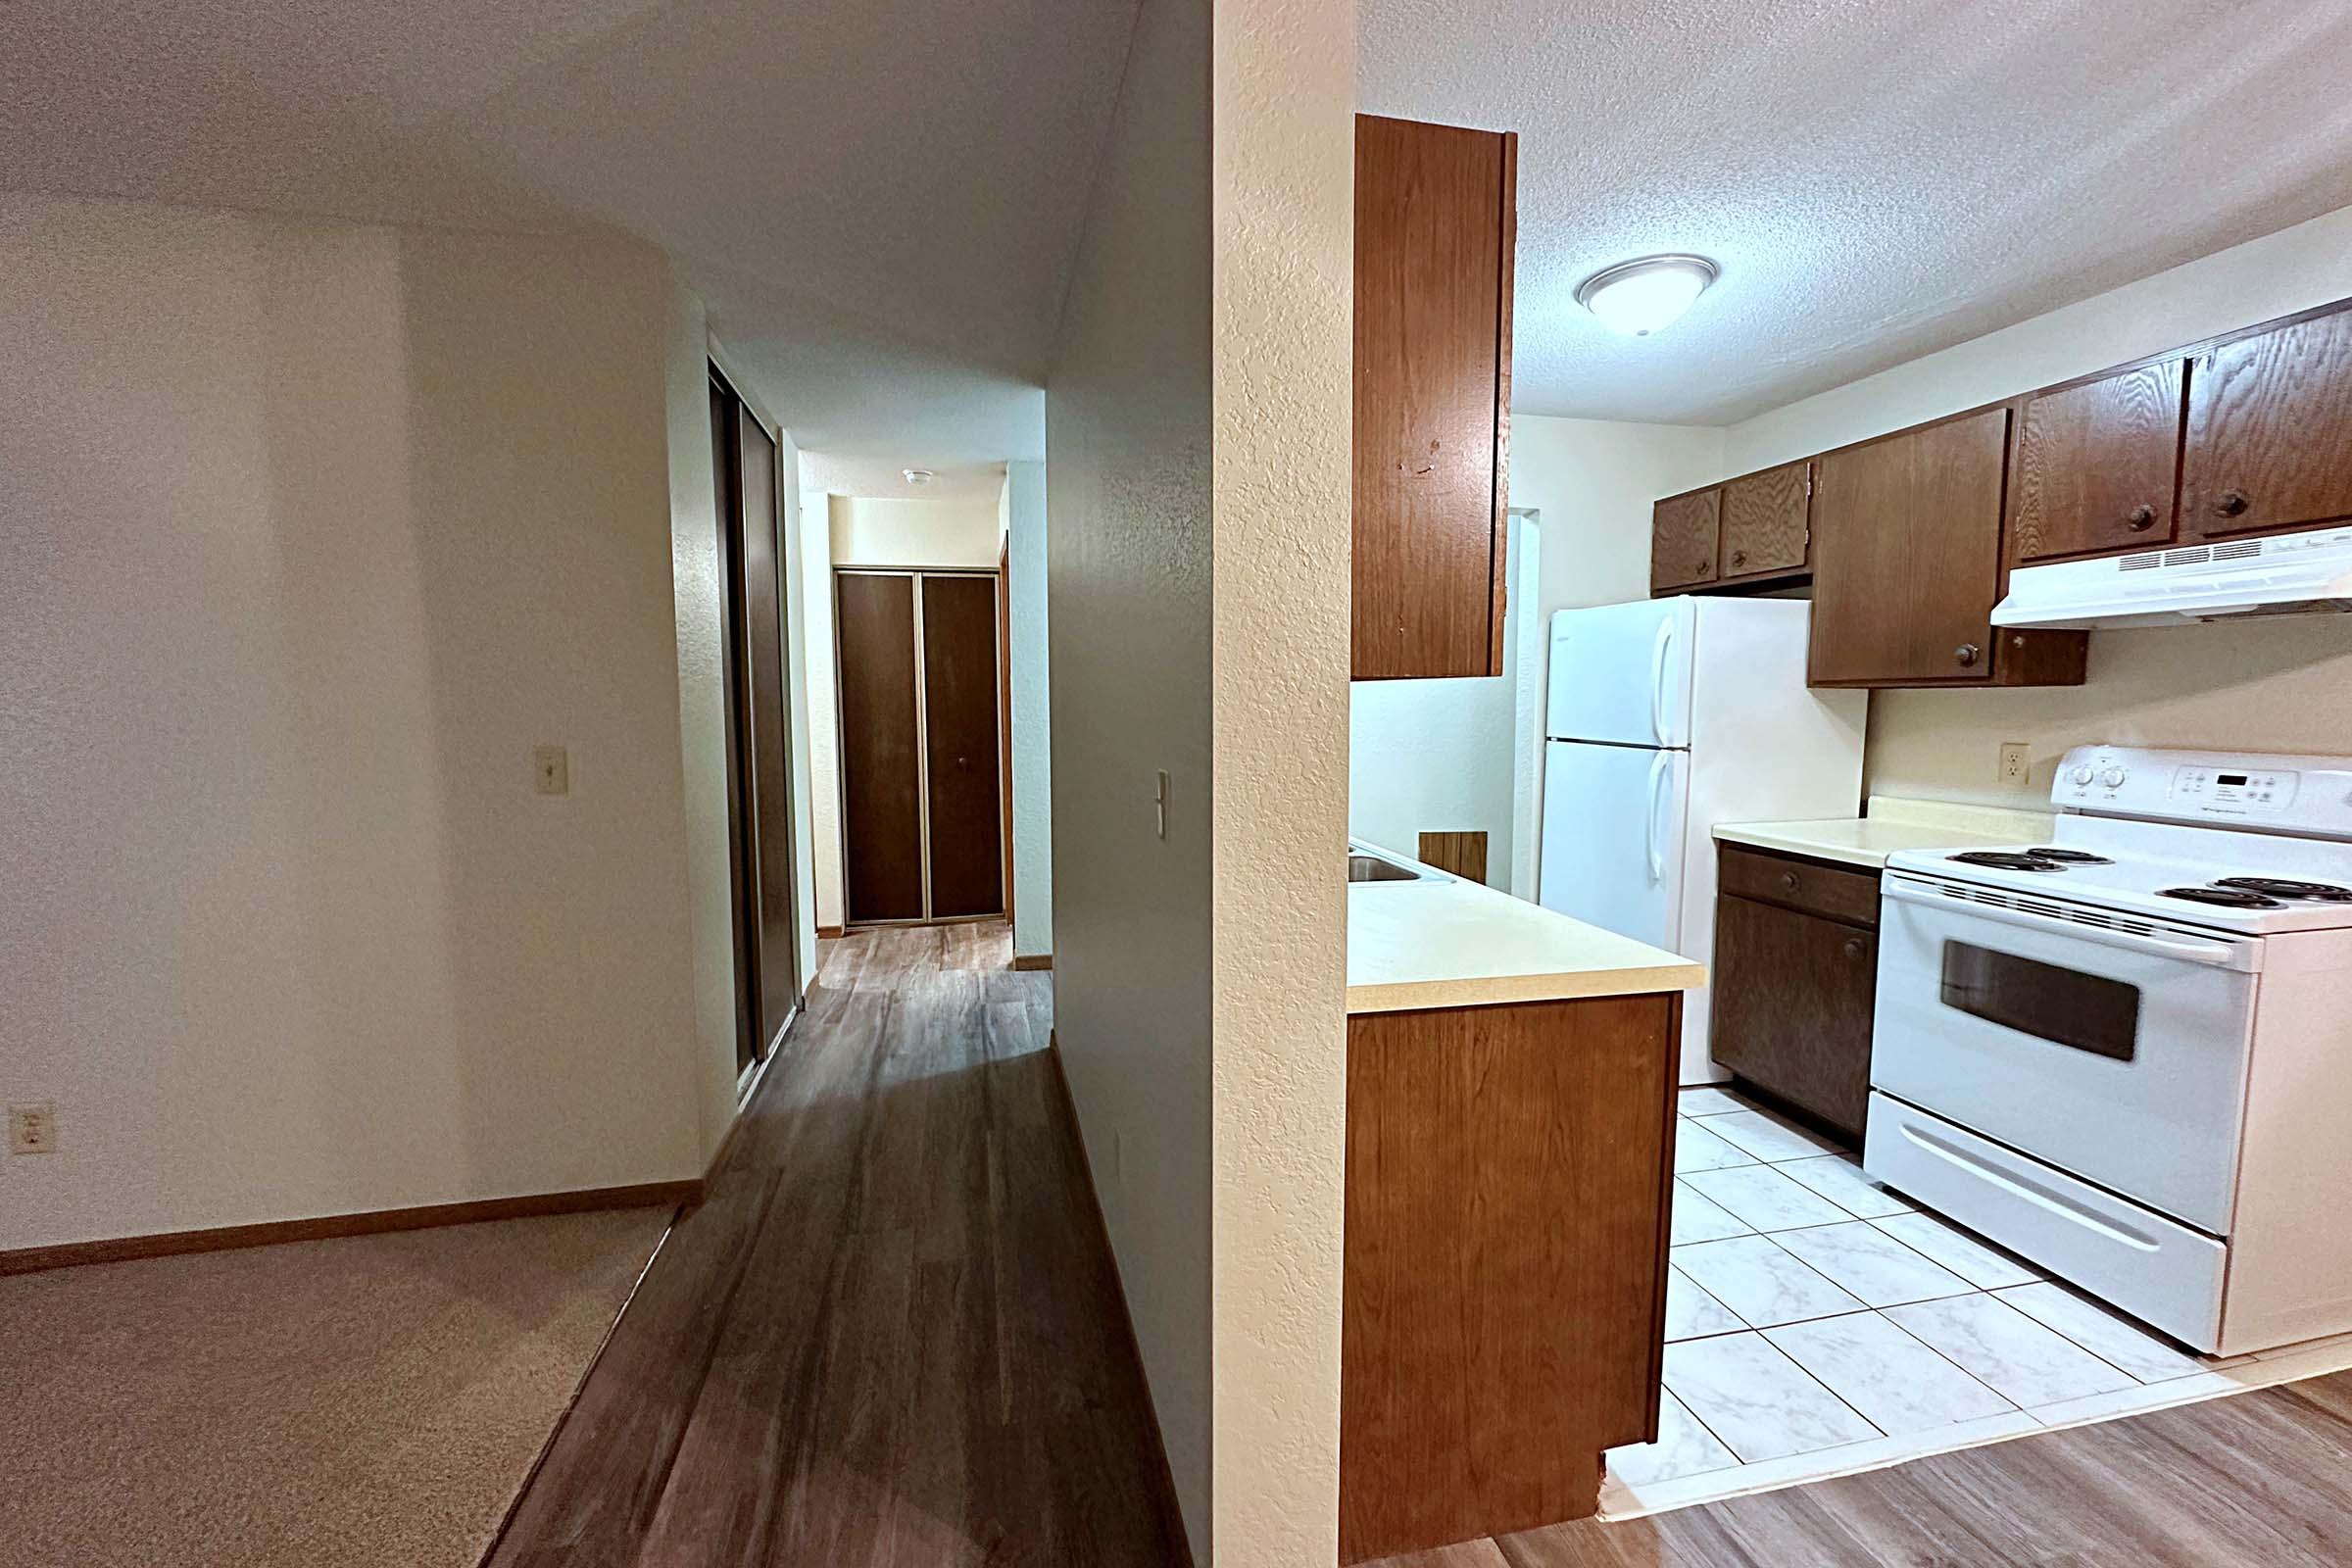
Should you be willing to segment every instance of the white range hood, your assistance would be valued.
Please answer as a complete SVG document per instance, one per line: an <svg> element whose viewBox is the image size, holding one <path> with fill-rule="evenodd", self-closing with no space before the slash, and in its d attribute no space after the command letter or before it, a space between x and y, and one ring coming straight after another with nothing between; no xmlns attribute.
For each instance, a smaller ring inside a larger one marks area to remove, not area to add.
<svg viewBox="0 0 2352 1568"><path fill-rule="evenodd" d="M2234 616L2352 612L2352 526L2332 529L2149 551L2131 555L2018 568L2010 574L2008 595L1991 613L1992 624L2007 627L2075 628L2174 625Z"/></svg>

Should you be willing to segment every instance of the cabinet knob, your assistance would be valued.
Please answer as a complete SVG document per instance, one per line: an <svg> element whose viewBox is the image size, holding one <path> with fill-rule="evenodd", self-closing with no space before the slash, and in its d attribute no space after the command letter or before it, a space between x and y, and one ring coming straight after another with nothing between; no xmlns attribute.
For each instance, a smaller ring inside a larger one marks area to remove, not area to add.
<svg viewBox="0 0 2352 1568"><path fill-rule="evenodd" d="M1745 551L1735 551L1732 556L1730 564L1736 567L1745 564L1747 557Z"/></svg>
<svg viewBox="0 0 2352 1568"><path fill-rule="evenodd" d="M1712 571L1712 562L1704 558L1700 558L1694 564L1693 570L1696 575L1704 575Z"/></svg>
<svg viewBox="0 0 2352 1568"><path fill-rule="evenodd" d="M1964 667L1973 667L1979 661L1982 655L1981 647L1973 643L1958 645L1954 652L1956 662Z"/></svg>
<svg viewBox="0 0 2352 1568"><path fill-rule="evenodd" d="M1866 951L1867 945L1862 937L1849 937L1843 944L1843 954L1850 958L1860 958Z"/></svg>
<svg viewBox="0 0 2352 1568"><path fill-rule="evenodd" d="M2126 521L2129 528L2133 531L2145 531L2152 526L2156 518L2155 509L2149 504L2143 503L2136 506L2127 514Z"/></svg>
<svg viewBox="0 0 2352 1568"><path fill-rule="evenodd" d="M2219 515L2234 517L2241 514L2249 509L2250 499L2240 491L2232 489L2221 493L2215 500L2214 509Z"/></svg>
<svg viewBox="0 0 2352 1568"><path fill-rule="evenodd" d="M1800 883L1799 875L1793 871L1783 871L1780 880L1782 888L1787 892L1793 893L1798 890Z"/></svg>

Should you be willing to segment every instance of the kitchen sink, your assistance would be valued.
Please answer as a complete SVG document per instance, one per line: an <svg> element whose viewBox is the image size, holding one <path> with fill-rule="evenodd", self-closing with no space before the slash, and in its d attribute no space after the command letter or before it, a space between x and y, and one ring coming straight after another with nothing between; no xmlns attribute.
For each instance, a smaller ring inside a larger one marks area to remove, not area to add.
<svg viewBox="0 0 2352 1568"><path fill-rule="evenodd" d="M1420 881L1428 880L1421 872L1377 856L1351 852L1348 857L1348 880L1351 883L1374 882Z"/></svg>

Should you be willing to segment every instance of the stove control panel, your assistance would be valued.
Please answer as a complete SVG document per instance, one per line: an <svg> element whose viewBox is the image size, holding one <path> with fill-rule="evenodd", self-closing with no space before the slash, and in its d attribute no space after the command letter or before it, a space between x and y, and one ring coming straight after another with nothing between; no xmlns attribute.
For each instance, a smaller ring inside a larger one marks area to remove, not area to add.
<svg viewBox="0 0 2352 1568"><path fill-rule="evenodd" d="M2075 748L2061 762L2052 791L2053 804L2064 809L2143 819L2234 824L2312 836L2352 840L2352 758L2250 754L2239 756L2105 746Z"/></svg>
<svg viewBox="0 0 2352 1568"><path fill-rule="evenodd" d="M2182 766L2175 771L2171 795L2176 801L2191 806L2209 805L2223 808L2238 808L2253 812L2283 810L2292 801L2299 774L2294 772L2229 770L2197 766Z"/></svg>

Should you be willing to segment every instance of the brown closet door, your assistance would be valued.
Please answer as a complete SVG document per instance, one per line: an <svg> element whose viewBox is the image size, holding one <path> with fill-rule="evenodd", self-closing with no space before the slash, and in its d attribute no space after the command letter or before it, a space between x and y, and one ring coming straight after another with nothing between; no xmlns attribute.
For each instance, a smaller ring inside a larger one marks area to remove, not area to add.
<svg viewBox="0 0 2352 1568"><path fill-rule="evenodd" d="M772 1048L797 999L790 769L785 726L788 710L784 675L777 446L748 410L739 410L745 618L751 716L750 725L757 880L759 1038L762 1052Z"/></svg>
<svg viewBox="0 0 2352 1568"><path fill-rule="evenodd" d="M1003 912L1004 902L997 677L997 608L994 576L925 576L923 580L923 653L930 816L931 915L936 918Z"/></svg>
<svg viewBox="0 0 2352 1568"><path fill-rule="evenodd" d="M738 1067L746 1067L758 1058L761 1041L759 1033L757 879L753 870L754 835L747 698L744 677L743 530L737 444L737 398L714 374L710 387L716 530L721 572L720 659L723 684L729 876Z"/></svg>
<svg viewBox="0 0 2352 1568"><path fill-rule="evenodd" d="M913 580L910 576L844 572L837 575L837 631L839 644L844 810L846 918L852 921L921 919L924 915L918 760Z"/></svg>

